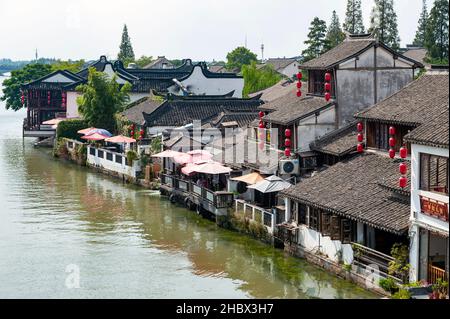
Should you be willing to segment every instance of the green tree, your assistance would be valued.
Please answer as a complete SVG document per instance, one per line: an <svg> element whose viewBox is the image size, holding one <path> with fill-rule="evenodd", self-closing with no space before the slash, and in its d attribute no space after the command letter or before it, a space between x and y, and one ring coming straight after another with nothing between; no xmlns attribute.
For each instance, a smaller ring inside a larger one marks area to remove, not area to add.
<svg viewBox="0 0 450 319"><path fill-rule="evenodd" d="M85 63L85 61L84 60L74 61L69 60L67 61L58 60L53 64L51 66L52 71L63 70L67 70L72 72L75 73L80 72L83 67Z"/></svg>
<svg viewBox="0 0 450 319"><path fill-rule="evenodd" d="M3 85L3 95L0 99L6 102L6 109L11 109L16 111L22 108L23 106L21 102L21 85L33 81L42 77L50 73L51 71L51 66L47 64L41 64L33 63L27 65L21 69L12 71L9 79L4 80Z"/></svg>
<svg viewBox="0 0 450 319"><path fill-rule="evenodd" d="M248 49L244 47L237 47L237 48L227 54L227 69L232 70L237 69L240 71L244 65L249 65L253 62L257 62L257 55Z"/></svg>
<svg viewBox="0 0 450 319"><path fill-rule="evenodd" d="M153 57L151 56L146 56L144 55L135 61L136 65L140 68L142 68L146 66L152 62L153 62Z"/></svg>
<svg viewBox="0 0 450 319"><path fill-rule="evenodd" d="M242 68L242 72L244 79L244 84L243 95L246 96L249 94L262 90L272 86L281 80L281 76L274 70L272 66L267 66L258 70L256 63L257 62L253 62L249 65L244 65Z"/></svg>
<svg viewBox="0 0 450 319"><path fill-rule="evenodd" d="M135 61L135 57L130 38L128 34L128 30L126 24L125 24L123 29L121 42L120 46L120 50L118 56L118 60L122 61L125 67L130 63L131 63Z"/></svg>
<svg viewBox="0 0 450 319"><path fill-rule="evenodd" d="M347 3L346 13L346 17L343 25L343 29L351 34L363 34L365 31L362 14L361 4L361 0L348 0Z"/></svg>
<svg viewBox="0 0 450 319"><path fill-rule="evenodd" d="M115 114L123 109L124 105L129 101L129 93L131 88L131 84L127 83L120 87L116 80L116 76L110 77L104 73L96 71L95 68L89 68L88 83L77 86L77 91L82 92L81 96L77 98L77 105L78 103L80 113L90 126L107 129L112 132L116 132L116 125Z"/></svg>
<svg viewBox="0 0 450 319"><path fill-rule="evenodd" d="M400 40L398 30L397 15L394 9L394 4L393 0L375 0L375 5L372 11L371 20L371 26L369 30L379 41L385 44L395 50L398 50L400 47Z"/></svg>
<svg viewBox="0 0 450 319"><path fill-rule="evenodd" d="M305 62L306 61L316 58L320 55L329 47L328 42L326 38L327 30L326 21L321 20L316 16L311 23L309 30L308 36L308 40L304 42L308 47L302 53L303 57Z"/></svg>
<svg viewBox="0 0 450 319"><path fill-rule="evenodd" d="M422 10L419 21L418 22L418 28L416 32L415 38L413 42L414 45L421 47L425 47L425 41L427 28L428 18L428 13L426 0L423 0L423 5Z"/></svg>
<svg viewBox="0 0 450 319"><path fill-rule="evenodd" d="M333 48L343 41L344 41L345 37L345 33L342 31L338 15L337 15L336 11L333 11L331 22L328 28L328 31L326 36L327 44L327 49L329 49Z"/></svg>
<svg viewBox="0 0 450 319"><path fill-rule="evenodd" d="M427 26L425 45L428 51L428 58L430 62L437 63L448 64L449 52L449 13L448 9L449 5L449 0L436 0L431 10Z"/></svg>

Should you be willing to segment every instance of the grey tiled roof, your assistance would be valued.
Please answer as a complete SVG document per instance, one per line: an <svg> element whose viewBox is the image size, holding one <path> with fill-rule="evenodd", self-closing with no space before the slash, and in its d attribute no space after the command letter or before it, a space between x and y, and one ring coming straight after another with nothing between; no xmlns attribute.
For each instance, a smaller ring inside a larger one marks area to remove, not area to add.
<svg viewBox="0 0 450 319"><path fill-rule="evenodd" d="M309 96L300 98L294 93L292 94L286 95L270 103L264 104L262 108L265 109L273 109L275 110L264 117L263 120L269 122L284 125L288 125L321 109L334 105L333 101L328 102L322 97L317 97Z"/></svg>
<svg viewBox="0 0 450 319"><path fill-rule="evenodd" d="M357 141L357 137L356 122L348 125L340 129L334 131L311 143L311 148L314 150L319 152L336 156L343 156L356 150Z"/></svg>
<svg viewBox="0 0 450 319"><path fill-rule="evenodd" d="M448 100L445 106L444 104L442 107L443 112L435 117L429 120L405 136L405 140L411 143L432 146L442 148L449 148L449 117Z"/></svg>
<svg viewBox="0 0 450 319"><path fill-rule="evenodd" d="M292 96L296 96L296 83L290 79L282 80L273 86L261 91L254 93L250 94L250 96L255 96L262 93L261 99L268 104L265 105L270 109L270 105L269 103L274 101L280 98L288 95ZM305 82L302 91L303 93L307 93L307 86Z"/></svg>
<svg viewBox="0 0 450 319"><path fill-rule="evenodd" d="M392 180L398 178L398 162L387 157L376 154L365 153L354 157L348 160L340 162L309 178L303 180L296 185L280 193L280 197L286 197L299 202L316 207L371 226L378 229L398 234L404 233L408 228L410 213L410 207L409 198L395 194L381 184L390 184Z"/></svg>
<svg viewBox="0 0 450 319"><path fill-rule="evenodd" d="M190 96L186 97L176 96L172 96L151 113L144 113L145 122L147 126L162 126L177 127L186 125L191 123L195 120L199 120L203 123L212 120L222 112L229 113L237 113L242 112L246 113L253 112L257 112L258 108L263 102L257 97L249 99L232 98L217 96Z"/></svg>
<svg viewBox="0 0 450 319"><path fill-rule="evenodd" d="M130 122L140 125L144 124L143 112L150 113L154 111L157 107L163 103L162 101L153 100L152 97L145 97L129 105L129 108L121 114L126 117Z"/></svg>
<svg viewBox="0 0 450 319"><path fill-rule="evenodd" d="M356 118L395 124L399 124L416 126L426 122L438 115L442 113L444 103L448 103L449 95L449 75L440 73L438 74L428 73L423 75L396 93L367 109L356 114Z"/></svg>

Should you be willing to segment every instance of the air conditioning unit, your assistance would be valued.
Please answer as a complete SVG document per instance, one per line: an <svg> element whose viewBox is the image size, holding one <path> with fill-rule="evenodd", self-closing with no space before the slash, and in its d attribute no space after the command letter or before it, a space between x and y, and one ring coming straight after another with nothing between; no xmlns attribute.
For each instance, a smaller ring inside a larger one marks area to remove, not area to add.
<svg viewBox="0 0 450 319"><path fill-rule="evenodd" d="M299 173L300 164L298 159L296 160L280 160L279 169L281 175L289 174L292 175L298 175Z"/></svg>

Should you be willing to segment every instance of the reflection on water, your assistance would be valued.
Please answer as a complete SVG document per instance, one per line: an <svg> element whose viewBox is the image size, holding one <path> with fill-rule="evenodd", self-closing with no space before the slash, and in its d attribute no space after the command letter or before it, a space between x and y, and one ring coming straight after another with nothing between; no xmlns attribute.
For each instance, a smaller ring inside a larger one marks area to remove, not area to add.
<svg viewBox="0 0 450 319"><path fill-rule="evenodd" d="M218 228L215 224L200 218L196 214L172 205L155 194L91 172L86 169L52 159L48 150L32 148L33 140L21 140L21 120L24 115L4 111L0 104L0 201L3 207L0 212L0 297L51 298L248 298L367 298L375 296L349 283L336 278L296 258L288 257L282 252L240 235ZM81 289L67 289L65 285L67 265L76 264L80 269Z"/></svg>

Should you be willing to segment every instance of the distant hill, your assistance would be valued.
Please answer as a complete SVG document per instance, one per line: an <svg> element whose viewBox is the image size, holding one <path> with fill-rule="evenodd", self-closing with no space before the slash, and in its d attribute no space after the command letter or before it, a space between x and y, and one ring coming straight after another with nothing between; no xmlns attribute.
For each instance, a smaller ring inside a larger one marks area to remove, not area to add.
<svg viewBox="0 0 450 319"><path fill-rule="evenodd" d="M25 60L21 61L14 61L10 59L4 58L0 60L0 74L2 74L16 70L21 68L30 63L35 62L36 62L36 60L30 61ZM53 58L41 58L37 60L38 63L47 64L51 64L56 62L57 60Z"/></svg>

